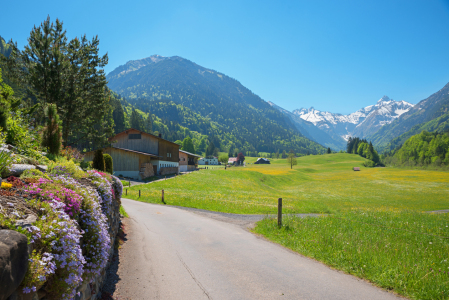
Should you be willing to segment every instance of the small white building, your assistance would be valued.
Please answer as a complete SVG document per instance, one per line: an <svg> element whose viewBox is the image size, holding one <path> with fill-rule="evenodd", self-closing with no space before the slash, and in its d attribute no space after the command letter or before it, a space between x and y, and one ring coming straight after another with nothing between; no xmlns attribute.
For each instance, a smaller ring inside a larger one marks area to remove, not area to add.
<svg viewBox="0 0 449 300"><path fill-rule="evenodd" d="M217 157L213 157L203 158L205 157L198 159L198 165L219 165L219 162Z"/></svg>

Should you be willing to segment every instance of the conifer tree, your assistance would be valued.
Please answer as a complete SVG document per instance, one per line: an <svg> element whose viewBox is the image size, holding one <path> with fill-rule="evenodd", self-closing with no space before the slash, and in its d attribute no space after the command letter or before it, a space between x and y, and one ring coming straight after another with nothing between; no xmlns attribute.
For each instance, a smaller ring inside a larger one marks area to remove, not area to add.
<svg viewBox="0 0 449 300"><path fill-rule="evenodd" d="M105 171L105 162L104 158L103 151L102 149L97 149L94 155L92 167L97 170L100 171Z"/></svg>
<svg viewBox="0 0 449 300"><path fill-rule="evenodd" d="M42 146L47 148L48 153L58 156L61 150L61 135L60 122L59 117L57 111L57 106L54 104L48 104L45 110L45 114L47 119L47 124L43 132L42 142Z"/></svg>
<svg viewBox="0 0 449 300"><path fill-rule="evenodd" d="M103 154L105 169L105 171L111 174L113 174L113 160L111 156L109 154L105 153L106 154Z"/></svg>

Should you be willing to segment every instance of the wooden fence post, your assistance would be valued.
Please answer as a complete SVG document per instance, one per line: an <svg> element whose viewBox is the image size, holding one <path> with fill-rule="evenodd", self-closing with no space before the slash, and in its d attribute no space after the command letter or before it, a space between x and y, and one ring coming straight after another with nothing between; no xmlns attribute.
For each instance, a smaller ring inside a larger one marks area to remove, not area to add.
<svg viewBox="0 0 449 300"><path fill-rule="evenodd" d="M127 196L127 189L125 189L126 193Z"/></svg>
<svg viewBox="0 0 449 300"><path fill-rule="evenodd" d="M162 203L166 204L164 200L164 189L162 189Z"/></svg>
<svg viewBox="0 0 449 300"><path fill-rule="evenodd" d="M141 195L141 190L139 188L139 199Z"/></svg>
<svg viewBox="0 0 449 300"><path fill-rule="evenodd" d="M130 184L130 180L129 183L129 188L131 185Z"/></svg>
<svg viewBox="0 0 449 300"><path fill-rule="evenodd" d="M282 227L282 198L279 198L278 201L278 226L281 227Z"/></svg>

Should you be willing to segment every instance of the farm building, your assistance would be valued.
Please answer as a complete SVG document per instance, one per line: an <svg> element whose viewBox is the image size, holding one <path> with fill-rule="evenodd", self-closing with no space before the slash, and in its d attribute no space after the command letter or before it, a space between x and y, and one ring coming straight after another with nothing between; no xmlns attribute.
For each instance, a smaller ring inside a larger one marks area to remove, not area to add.
<svg viewBox="0 0 449 300"><path fill-rule="evenodd" d="M198 166L198 158L200 158L200 156L186 151L180 150L179 151L179 172L183 172L194 171Z"/></svg>
<svg viewBox="0 0 449 300"><path fill-rule="evenodd" d="M266 158L258 158L256 162L253 164L270 164L270 160Z"/></svg>
<svg viewBox="0 0 449 300"><path fill-rule="evenodd" d="M198 164L201 165L219 165L219 162L217 157L209 157L205 158L201 158L198 160Z"/></svg>
<svg viewBox="0 0 449 300"><path fill-rule="evenodd" d="M233 165L237 164L237 157L229 157L228 162L228 164Z"/></svg>
<svg viewBox="0 0 449 300"><path fill-rule="evenodd" d="M157 175L177 174L179 171L179 145L166 140L159 136L157 136L131 128L114 136L109 139L111 146L103 149L104 153L110 154L113 159L113 170L114 174L136 179L141 179ZM85 154L84 161L92 161L94 156L94 151L90 151Z"/></svg>

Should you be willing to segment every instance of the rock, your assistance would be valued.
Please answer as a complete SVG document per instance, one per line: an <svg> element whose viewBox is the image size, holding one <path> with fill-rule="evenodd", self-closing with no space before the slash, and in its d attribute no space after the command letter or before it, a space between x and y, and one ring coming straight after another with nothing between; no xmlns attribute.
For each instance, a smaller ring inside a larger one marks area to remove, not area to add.
<svg viewBox="0 0 449 300"><path fill-rule="evenodd" d="M28 215L26 219L21 219L16 221L16 227L20 227L25 228L32 226L32 222L33 223L37 221L37 217L34 215L30 215L32 214Z"/></svg>
<svg viewBox="0 0 449 300"><path fill-rule="evenodd" d="M26 170L34 169L37 168L33 165L25 164L12 164L9 168L9 176L19 176Z"/></svg>
<svg viewBox="0 0 449 300"><path fill-rule="evenodd" d="M27 238L24 234L11 230L0 230L0 300L5 300L16 290L24 278L28 265L28 253Z"/></svg>
<svg viewBox="0 0 449 300"><path fill-rule="evenodd" d="M37 165L36 167L39 171L46 172L48 168L46 165Z"/></svg>

